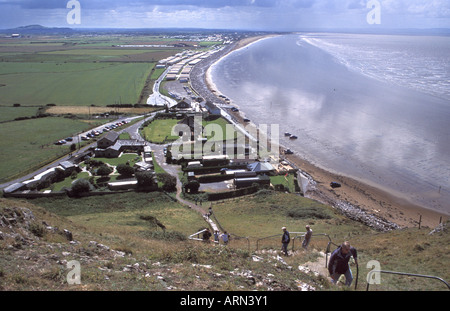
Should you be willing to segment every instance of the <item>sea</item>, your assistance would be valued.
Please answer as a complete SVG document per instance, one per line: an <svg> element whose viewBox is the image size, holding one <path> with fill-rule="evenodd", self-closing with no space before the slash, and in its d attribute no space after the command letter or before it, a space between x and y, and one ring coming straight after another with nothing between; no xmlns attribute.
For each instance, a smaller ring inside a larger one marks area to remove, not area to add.
<svg viewBox="0 0 450 311"><path fill-rule="evenodd" d="M279 124L280 143L304 159L331 172L350 177L387 191L414 204L450 215L450 37L434 36L315 33L285 35L263 39L229 54L218 61L210 69L211 78L216 89L230 99L232 104L256 125L267 124ZM284 136L285 131L299 137L296 141Z"/></svg>

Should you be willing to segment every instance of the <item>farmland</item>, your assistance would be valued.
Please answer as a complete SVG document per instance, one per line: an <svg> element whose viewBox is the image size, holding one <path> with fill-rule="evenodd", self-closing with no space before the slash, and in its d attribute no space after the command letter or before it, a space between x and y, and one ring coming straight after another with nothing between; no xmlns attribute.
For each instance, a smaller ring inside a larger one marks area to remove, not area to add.
<svg viewBox="0 0 450 311"><path fill-rule="evenodd" d="M12 105L16 103L23 105L45 105L49 104L86 106L91 105L105 106L117 103L136 104L146 79L155 64L145 64L117 63L101 64L95 63L78 67L78 64L71 63L65 64L54 64L52 70L49 64L31 63L26 64L31 67L29 72L24 72L23 64L17 64L21 73L4 73L4 71L13 71L16 64L9 63L1 68L0 84L6 85L0 88L1 105Z"/></svg>
<svg viewBox="0 0 450 311"><path fill-rule="evenodd" d="M3 181L15 177L20 173L29 172L51 162L69 151L69 146L54 146L53 142L64 138L78 132L89 129L91 125L83 121L64 118L55 118L50 117L3 123L0 125L0 131L2 135L0 142L0 148L2 151L0 154L0 161L2 164L0 168L0 180Z"/></svg>
<svg viewBox="0 0 450 311"><path fill-rule="evenodd" d="M0 130L2 134L0 159L2 163L0 170L0 181L4 182L23 175L68 153L70 146L54 146L54 142L101 124L108 119L92 119L92 115L98 115L107 113L137 115L154 111L152 107L132 107L138 104L145 104L147 95L152 89L155 73L154 67L159 60L174 55L183 50L179 48L159 48L150 46L161 44L167 45L179 41L174 39L167 39L146 35L127 36L108 34L87 36L80 34L67 37L55 35L51 36L45 35L12 39L0 38ZM111 105L126 105L126 107L106 107ZM135 47L135 45L149 45L149 47Z"/></svg>

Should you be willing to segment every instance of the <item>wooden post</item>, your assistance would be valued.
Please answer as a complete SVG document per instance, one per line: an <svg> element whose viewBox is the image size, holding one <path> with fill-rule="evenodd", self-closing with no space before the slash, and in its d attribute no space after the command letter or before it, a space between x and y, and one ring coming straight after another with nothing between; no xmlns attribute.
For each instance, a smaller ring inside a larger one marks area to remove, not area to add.
<svg viewBox="0 0 450 311"><path fill-rule="evenodd" d="M419 214L420 218L419 216L419 223L418 221L419 227L420 230L421 228L421 224L422 216L423 215Z"/></svg>

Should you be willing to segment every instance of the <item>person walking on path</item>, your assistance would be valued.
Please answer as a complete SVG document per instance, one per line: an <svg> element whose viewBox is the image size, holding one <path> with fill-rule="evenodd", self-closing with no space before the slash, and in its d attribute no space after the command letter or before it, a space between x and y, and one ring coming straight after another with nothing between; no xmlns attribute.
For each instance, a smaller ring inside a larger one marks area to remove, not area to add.
<svg viewBox="0 0 450 311"><path fill-rule="evenodd" d="M309 225L306 225L306 233L304 239L302 243L302 246L306 251L307 249L311 239L312 234L312 230L311 230Z"/></svg>
<svg viewBox="0 0 450 311"><path fill-rule="evenodd" d="M226 230L221 236L222 239L224 244L227 245L229 240L229 236Z"/></svg>
<svg viewBox="0 0 450 311"><path fill-rule="evenodd" d="M281 243L282 241L282 250L286 256L288 256L288 252L287 248L289 243L290 243L290 236L289 232L288 232L286 227L282 227L283 233Z"/></svg>
<svg viewBox="0 0 450 311"><path fill-rule="evenodd" d="M357 252L355 248L351 246L349 242L346 241L332 253L329 262L328 266L328 270L332 279L332 283L336 284L342 274L344 274L346 279L346 285L350 287L353 280L353 276L350 268L348 262L353 255L356 264L358 264L357 259Z"/></svg>
<svg viewBox="0 0 450 311"><path fill-rule="evenodd" d="M219 243L219 231L217 230L215 230L214 235L214 241L217 243Z"/></svg>

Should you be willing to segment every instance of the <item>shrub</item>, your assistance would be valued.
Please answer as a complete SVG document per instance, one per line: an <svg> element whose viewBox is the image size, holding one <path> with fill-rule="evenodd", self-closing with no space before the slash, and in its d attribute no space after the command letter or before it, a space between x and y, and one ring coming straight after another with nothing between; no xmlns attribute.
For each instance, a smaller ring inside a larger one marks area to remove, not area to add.
<svg viewBox="0 0 450 311"><path fill-rule="evenodd" d="M198 193L198 191L200 187L200 183L196 180L191 180L193 181L189 181L184 187L186 192L194 193Z"/></svg>
<svg viewBox="0 0 450 311"><path fill-rule="evenodd" d="M103 176L107 176L112 173L113 169L106 165L101 165L98 169L97 171L97 175Z"/></svg>
<svg viewBox="0 0 450 311"><path fill-rule="evenodd" d="M31 223L29 227L29 231L35 235L35 236L43 238L42 237L44 236L45 232L45 228L41 225L33 222L34 223Z"/></svg>
<svg viewBox="0 0 450 311"><path fill-rule="evenodd" d="M138 187L141 188L150 188L155 186L156 184L155 178L154 177L154 173L146 171L144 172L137 172L135 175L138 183Z"/></svg>
<svg viewBox="0 0 450 311"><path fill-rule="evenodd" d="M89 192L91 188L91 186L90 182L86 179L77 179L79 180L75 180L72 185L72 193L76 195L87 192Z"/></svg>
<svg viewBox="0 0 450 311"><path fill-rule="evenodd" d="M163 184L162 188L164 191L171 192L176 191L176 178L173 176L167 173L158 173L157 176L158 181L162 182Z"/></svg>
<svg viewBox="0 0 450 311"><path fill-rule="evenodd" d="M116 169L117 169L118 173L123 176L127 177L131 177L135 172L134 168L129 165L125 164L119 164Z"/></svg>

